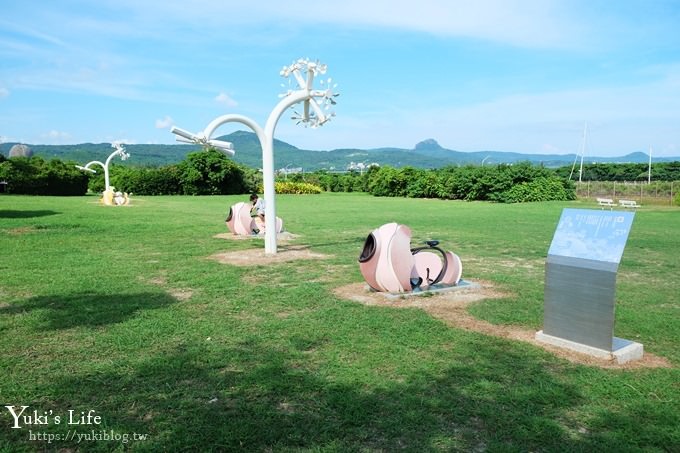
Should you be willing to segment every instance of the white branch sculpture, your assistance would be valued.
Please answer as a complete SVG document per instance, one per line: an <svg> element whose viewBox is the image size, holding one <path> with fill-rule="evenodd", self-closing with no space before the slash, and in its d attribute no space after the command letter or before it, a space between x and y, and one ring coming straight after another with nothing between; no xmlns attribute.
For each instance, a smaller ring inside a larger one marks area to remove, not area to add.
<svg viewBox="0 0 680 453"><path fill-rule="evenodd" d="M276 211L274 177L273 136L279 118L290 106L303 102L302 114L295 112L292 119L305 126L315 128L323 125L335 115L329 109L336 104L335 98L340 95L333 92L335 86L330 78L321 84L323 89L313 89L315 75L326 73L326 65L306 59L300 59L281 70L280 75L289 79L292 75L298 86L280 95L281 99L270 114L263 129L254 121L242 115L232 114L223 115L215 119L201 132L194 134L173 126L170 131L177 135L177 141L199 144L204 147L216 147L231 156L235 154L232 143L210 139L216 129L226 123L237 122L249 127L257 136L262 149L264 197L266 201L265 210L265 254L277 254L276 229Z"/></svg>
<svg viewBox="0 0 680 453"><path fill-rule="evenodd" d="M76 165L76 168L93 173L96 173L95 169L89 168L93 165L97 165L101 166L104 170L105 182L105 191L110 190L109 165L112 159L116 156L120 156L121 160L125 160L131 156L127 153L124 147L118 142L114 142L110 145L116 150L110 154L104 163L97 161L92 161L83 166Z"/></svg>

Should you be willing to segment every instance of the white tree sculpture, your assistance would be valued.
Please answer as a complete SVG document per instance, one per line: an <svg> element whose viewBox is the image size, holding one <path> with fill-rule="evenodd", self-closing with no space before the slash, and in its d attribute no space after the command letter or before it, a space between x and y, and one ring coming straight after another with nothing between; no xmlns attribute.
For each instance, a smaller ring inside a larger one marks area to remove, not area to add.
<svg viewBox="0 0 680 453"><path fill-rule="evenodd" d="M276 229L276 211L274 177L273 136L279 118L290 106L303 102L302 113L295 111L292 119L306 127L316 128L328 122L335 114L329 110L336 103L335 99L339 94L333 92L335 86L330 78L325 82L321 80L322 89L313 89L315 75L326 74L327 65L307 59L300 59L281 70L280 75L289 79L289 86L293 86L290 78L291 74L297 86L280 95L281 99L270 114L263 129L256 122L245 116L236 114L223 115L214 120L201 132L194 134L173 126L171 132L178 135L177 141L195 143L205 147L216 147L233 157L234 153L232 143L210 139L216 129L224 124L232 122L242 123L251 129L259 139L263 155L263 179L265 204L265 254L277 254Z"/></svg>
<svg viewBox="0 0 680 453"><path fill-rule="evenodd" d="M76 168L93 173L96 173L95 169L89 168L93 165L97 165L101 166L104 170L105 182L105 191L110 190L109 167L110 162L116 155L120 156L121 160L125 160L131 156L127 153L124 147L118 142L115 142L110 145L116 150L110 154L104 163L97 161L92 161L83 166L76 165Z"/></svg>

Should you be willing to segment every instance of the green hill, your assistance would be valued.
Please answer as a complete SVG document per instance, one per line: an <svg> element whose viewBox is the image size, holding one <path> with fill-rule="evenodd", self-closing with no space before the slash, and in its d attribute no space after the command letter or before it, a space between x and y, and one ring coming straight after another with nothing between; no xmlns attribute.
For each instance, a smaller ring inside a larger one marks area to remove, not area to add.
<svg viewBox="0 0 680 453"><path fill-rule="evenodd" d="M307 171L322 169L339 171L346 170L351 162L368 164L373 163L397 167L410 166L422 168L435 168L451 165L513 163L523 161L529 161L551 167L557 167L572 164L576 158L575 154L558 155L517 153L513 152L489 151L463 152L443 148L433 139L428 139L416 144L413 149L390 148L363 149L338 149L327 151L304 150L282 141L274 139L275 168L301 168ZM116 164L136 166L158 166L177 163L184 159L188 153L201 150L197 145L177 144L131 144L125 146L131 157L125 162L116 159ZM71 161L83 164L93 160L104 161L112 151L110 143L85 143L74 145L29 145L35 155L48 159L57 158L64 161ZM233 159L237 162L255 168L261 168L262 162L261 149L255 133L243 131L237 131L218 139L233 142L236 153ZM647 163L647 153L637 152L619 157L587 157L583 162L636 163ZM7 156L11 147L17 143L2 143L0 147L0 153ZM655 158L655 162L680 160L680 158Z"/></svg>

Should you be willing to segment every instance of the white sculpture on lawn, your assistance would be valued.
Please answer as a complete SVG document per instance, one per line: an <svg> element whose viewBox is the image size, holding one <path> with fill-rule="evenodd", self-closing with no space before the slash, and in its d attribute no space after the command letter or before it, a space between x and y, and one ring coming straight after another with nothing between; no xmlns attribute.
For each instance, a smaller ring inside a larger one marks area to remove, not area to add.
<svg viewBox="0 0 680 453"><path fill-rule="evenodd" d="M270 114L263 129L256 122L245 116L236 114L229 114L221 116L212 121L203 131L195 134L173 126L170 131L177 135L177 141L200 144L205 147L216 147L231 156L235 154L232 143L211 139L212 135L219 126L232 122L242 123L250 128L257 136L262 149L264 197L266 201L265 210L265 254L277 254L276 231L276 220L273 145L273 135L280 116L290 107L299 103L303 103L302 113L294 112L292 119L306 127L316 128L328 122L334 115L330 110L331 106L336 104L335 98L340 94L332 92L335 87L330 78L326 81L321 81L321 89L313 89L315 75L326 73L327 65L301 58L281 70L280 75L290 80L291 74L298 86L280 95L281 99Z"/></svg>
<svg viewBox="0 0 680 453"><path fill-rule="evenodd" d="M97 172L90 167L97 164L104 169L105 189L103 193L102 202L106 205L118 205L127 204L129 201L127 194L117 194L114 187L110 185L109 170L109 165L112 159L116 156L120 156L121 160L125 160L130 157L130 156L120 142L116 142L111 143L111 147L115 148L115 151L110 154L104 163L97 161L92 161L83 166L76 165L76 168L93 173Z"/></svg>

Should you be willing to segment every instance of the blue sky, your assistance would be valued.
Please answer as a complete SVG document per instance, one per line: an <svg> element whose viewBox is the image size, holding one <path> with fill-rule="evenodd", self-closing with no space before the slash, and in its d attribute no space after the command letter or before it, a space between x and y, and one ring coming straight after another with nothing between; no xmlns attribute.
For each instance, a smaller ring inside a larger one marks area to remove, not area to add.
<svg viewBox="0 0 680 453"><path fill-rule="evenodd" d="M285 113L278 126L275 137L306 149L409 147L431 137L447 148L465 151L492 150L563 154L580 151L585 121L588 125L586 154L611 157L652 148L655 156L680 156L680 0L418 0L251 2L195 0L178 2L171 0L64 0L23 2L0 0L0 140L39 144L62 144L121 140L131 143L173 143L170 125L200 132L213 118L226 113L244 114L262 125L284 91L279 70L302 56L326 63L340 95L333 120L319 129L296 127ZM218 135L237 129L224 126Z"/></svg>

